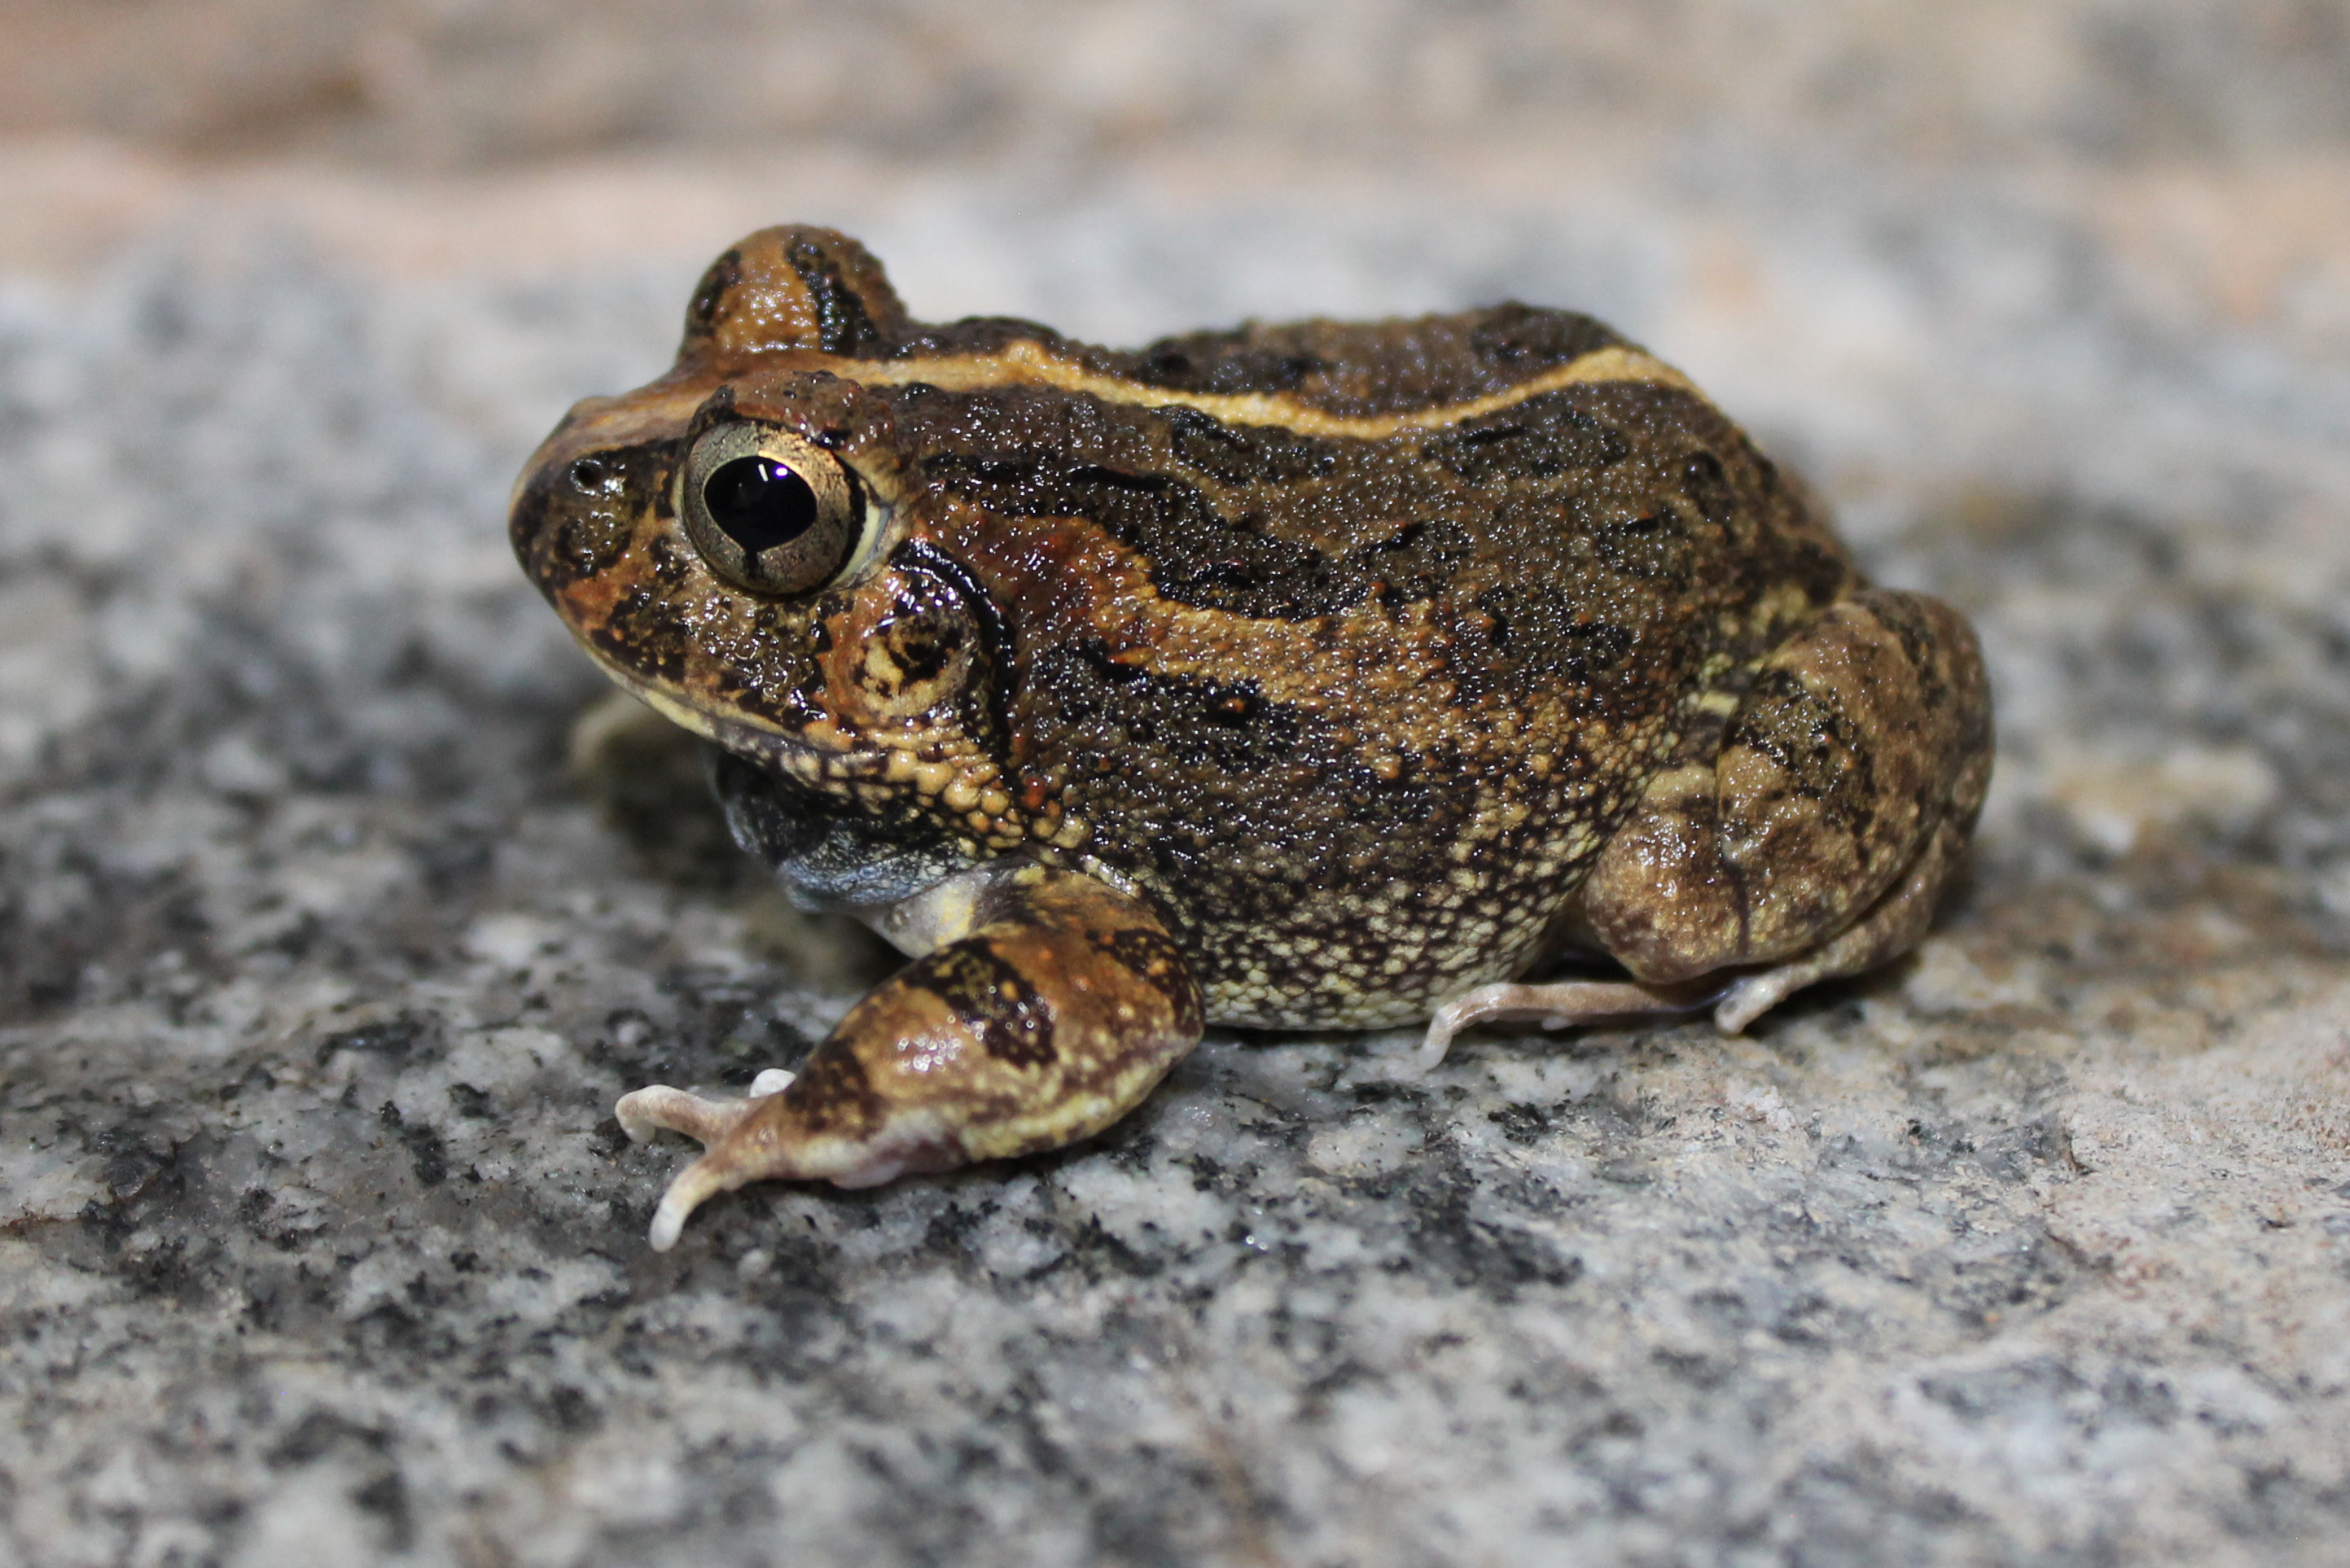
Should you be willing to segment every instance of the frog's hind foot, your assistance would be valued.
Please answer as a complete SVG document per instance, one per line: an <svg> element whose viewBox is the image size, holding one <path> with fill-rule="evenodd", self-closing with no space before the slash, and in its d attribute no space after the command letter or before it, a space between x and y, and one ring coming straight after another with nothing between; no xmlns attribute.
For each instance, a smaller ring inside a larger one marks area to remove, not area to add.
<svg viewBox="0 0 2350 1568"><path fill-rule="evenodd" d="M1540 1022L1545 1029L1560 1029L1624 1017L1692 1012L1705 1007L1722 993L1720 985L1665 986L1627 981L1583 981L1542 984L1506 982L1481 986L1436 1011L1414 1062L1421 1072L1432 1070L1444 1060L1453 1038L1464 1028L1490 1022Z"/></svg>

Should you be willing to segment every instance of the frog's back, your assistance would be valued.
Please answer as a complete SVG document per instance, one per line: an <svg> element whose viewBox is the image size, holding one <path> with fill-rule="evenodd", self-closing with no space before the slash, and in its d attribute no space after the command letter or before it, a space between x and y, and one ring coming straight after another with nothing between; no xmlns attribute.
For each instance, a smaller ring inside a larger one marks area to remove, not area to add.
<svg viewBox="0 0 2350 1568"><path fill-rule="evenodd" d="M1073 343L1031 323L1006 320L966 322L932 332L916 351L935 352L960 335L1024 337L1050 343L1097 371L1127 383L1139 396L1258 397L1285 400L1309 428L1318 416L1361 421L1399 415L1424 418L1430 410L1512 392L1529 379L1575 364L1597 350L1631 347L1604 324L1578 313L1508 303L1461 313L1367 322L1311 319L1166 337L1134 351Z"/></svg>
<svg viewBox="0 0 2350 1568"><path fill-rule="evenodd" d="M1368 1023L1424 1015L1429 999L1515 970L1651 774L1766 649L1845 588L1851 570L1797 492L1683 379L1586 316L1511 305L1402 322L1268 325L1171 338L1127 353L1076 344L1024 321L983 320L922 328L872 350L906 450L916 453L932 537L976 575L1017 649L1005 698L1010 774L1060 795L1087 836L1073 858L1153 890L1199 964L1213 1016L1262 1024Z"/></svg>

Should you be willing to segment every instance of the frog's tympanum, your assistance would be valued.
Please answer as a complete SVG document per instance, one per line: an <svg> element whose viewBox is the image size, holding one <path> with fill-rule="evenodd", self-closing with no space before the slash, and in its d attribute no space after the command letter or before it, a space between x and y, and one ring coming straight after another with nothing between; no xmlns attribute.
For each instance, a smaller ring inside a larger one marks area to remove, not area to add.
<svg viewBox="0 0 2350 1568"><path fill-rule="evenodd" d="M652 1086L619 1103L631 1135L677 1129L709 1145L660 1201L652 1241L666 1248L703 1198L766 1177L865 1185L1080 1140L1131 1110L1211 1024L1300 1029L1430 1024L1427 1057L1479 1020L1572 1021L1706 1005L1733 1032L1802 986L1873 967L1916 944L1968 841L1991 763L1986 680L1967 624L1936 599L1868 586L1804 493L1679 374L1586 316L1514 304L1408 320L1252 325L1110 351L1018 319L910 320L874 258L836 232L767 229L723 254L694 291L675 369L639 390L577 406L528 464L511 510L517 556L578 639L626 690L712 743L715 785L734 832L806 906L862 916L914 961L855 1006L781 1091L723 1103Z"/></svg>

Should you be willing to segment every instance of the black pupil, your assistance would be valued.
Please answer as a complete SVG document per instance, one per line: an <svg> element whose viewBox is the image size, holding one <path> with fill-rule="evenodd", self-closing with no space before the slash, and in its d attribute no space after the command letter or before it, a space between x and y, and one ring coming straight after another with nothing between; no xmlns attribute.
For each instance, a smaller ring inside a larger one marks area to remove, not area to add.
<svg viewBox="0 0 2350 1568"><path fill-rule="evenodd" d="M705 480L703 496L710 518L754 560L764 550L786 544L806 531L817 518L817 500L809 483L787 465L764 456L747 456L724 462Z"/></svg>

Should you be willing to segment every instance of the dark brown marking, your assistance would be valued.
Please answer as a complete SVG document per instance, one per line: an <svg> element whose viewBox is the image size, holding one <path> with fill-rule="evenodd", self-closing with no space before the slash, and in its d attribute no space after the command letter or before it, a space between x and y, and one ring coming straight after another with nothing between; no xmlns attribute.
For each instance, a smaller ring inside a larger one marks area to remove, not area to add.
<svg viewBox="0 0 2350 1568"><path fill-rule="evenodd" d="M858 1137L868 1136L881 1126L887 1113L879 1096L874 1091L863 1065L849 1050L828 1042L808 1058L796 1079L787 1087L788 1103L809 1132Z"/></svg>
<svg viewBox="0 0 2350 1568"><path fill-rule="evenodd" d="M1571 362L1587 353L1624 342L1616 332L1594 318L1577 312L1527 306L1512 300L1474 314L1469 335L1471 348L1482 361L1510 371L1516 379Z"/></svg>
<svg viewBox="0 0 2350 1568"><path fill-rule="evenodd" d="M1877 795L1870 751L1852 717L1808 687L1795 670L1779 669L1762 671L1749 690L1726 739L1726 746L1750 750L1769 759L1785 778L1787 792L1803 799L1823 802L1871 800Z"/></svg>
<svg viewBox="0 0 2350 1568"><path fill-rule="evenodd" d="M1329 438L1305 435L1274 426L1227 424L1201 410L1177 406L1160 410L1175 457L1203 476L1226 485L1275 485L1306 480L1328 470L1346 448Z"/></svg>
<svg viewBox="0 0 2350 1568"><path fill-rule="evenodd" d="M1689 460L1684 469L1683 488L1705 524L1728 535L1735 527L1739 501L1721 459L1711 452L1699 452Z"/></svg>
<svg viewBox="0 0 2350 1568"><path fill-rule="evenodd" d="M853 356L879 341L880 336L861 298L845 279L837 260L813 242L804 239L793 243L786 251L786 258L807 289L816 312L820 347L825 352Z"/></svg>
<svg viewBox="0 0 2350 1568"><path fill-rule="evenodd" d="M1098 642L1073 648L1053 648L1038 656L1035 678L1072 717L1095 718L1114 729L1113 753L1163 755L1190 769L1209 768L1249 778L1295 757L1304 732L1303 720L1292 706L1264 701L1255 681L1226 682L1179 675L1159 675L1114 661Z"/></svg>
<svg viewBox="0 0 2350 1568"><path fill-rule="evenodd" d="M509 519L510 542L519 561L543 592L554 594L579 581L601 575L620 562L638 543L634 522L652 504L656 491L666 483L673 459L674 444L666 443L586 455L567 465L535 473L515 502ZM576 471L589 463L598 470L593 485L582 485Z"/></svg>
<svg viewBox="0 0 2350 1568"><path fill-rule="evenodd" d="M1420 456L1478 485L1517 484L1607 468L1624 461L1634 449L1620 431L1579 406L1575 391L1563 390L1534 397L1500 412L1428 436L1421 444Z"/></svg>
<svg viewBox="0 0 2350 1568"><path fill-rule="evenodd" d="M1340 613L1366 598L1374 579L1362 566L1325 555L1309 545L1226 519L1199 488L1170 474L1128 472L1099 462L1074 462L1058 453L1006 452L941 455L929 469L943 493L999 515L1077 517L1092 521L1147 561L1152 584L1164 596L1179 602L1252 618L1305 619Z"/></svg>
<svg viewBox="0 0 2350 1568"><path fill-rule="evenodd" d="M666 680L681 680L699 649L693 635L697 628L684 616L677 605L639 586L620 597L602 624L585 629L589 640L628 667Z"/></svg>
<svg viewBox="0 0 2350 1568"><path fill-rule="evenodd" d="M1657 505L1633 515L1612 517L1592 527L1589 535L1600 561L1613 571L1653 586L1659 592L1679 595L1690 572L1693 553L1688 533L1678 513L1669 506Z"/></svg>
<svg viewBox="0 0 2350 1568"><path fill-rule="evenodd" d="M739 247L723 252L709 267L699 281L689 304L684 336L687 348L713 333L721 308L728 294L742 283L742 253Z"/></svg>
<svg viewBox="0 0 2350 1568"><path fill-rule="evenodd" d="M1000 765L1010 765L1006 750L1012 732L1010 713L1024 680L1001 607L963 563L923 540L910 540L892 552L889 566L910 578L928 577L934 592L958 605L978 636L973 674L966 691L976 699L966 705L973 709L975 737Z"/></svg>
<svg viewBox="0 0 2350 1568"><path fill-rule="evenodd" d="M886 621L874 629L902 678L888 694L895 695L897 690L921 685L936 680L965 644L966 623L951 616L919 613L910 618Z"/></svg>
<svg viewBox="0 0 2350 1568"><path fill-rule="evenodd" d="M1140 927L1130 927L1094 938L1097 947L1169 1000L1174 1033L1185 1035L1197 1034L1204 1026L1201 995L1184 955L1173 940L1161 932Z"/></svg>
<svg viewBox="0 0 2350 1568"><path fill-rule="evenodd" d="M993 354L1016 342L1034 342L1053 352L1075 352L1083 348L1051 328L1026 319L1004 317L981 317L943 324L910 324L910 329L889 343L888 356L894 358L909 358Z"/></svg>
<svg viewBox="0 0 2350 1568"><path fill-rule="evenodd" d="M1039 1069L1056 1061L1052 1009L1015 965L1001 957L980 938L954 943L918 961L904 975L910 988L928 990L941 1000L962 1023L977 1034L984 1050L992 1057L1015 1066Z"/></svg>

